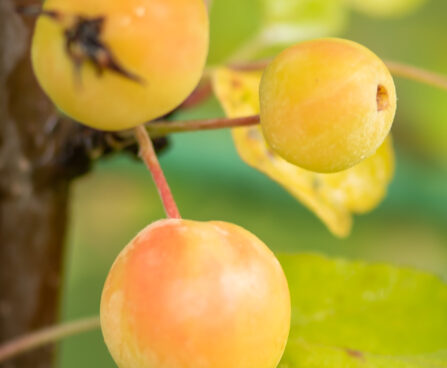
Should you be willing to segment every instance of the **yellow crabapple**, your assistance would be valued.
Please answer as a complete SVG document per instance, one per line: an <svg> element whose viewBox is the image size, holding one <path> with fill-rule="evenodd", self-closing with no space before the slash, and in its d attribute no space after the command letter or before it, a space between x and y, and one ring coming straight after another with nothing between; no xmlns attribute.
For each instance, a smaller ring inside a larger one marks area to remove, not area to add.
<svg viewBox="0 0 447 368"><path fill-rule="evenodd" d="M123 368L276 368L286 345L290 322L290 298L287 282L281 266L267 246L251 233L238 226L223 222L203 222L175 219L159 220L143 229L121 252L111 268L104 287L101 300L101 323L104 339L117 365Z"/></svg>
<svg viewBox="0 0 447 368"><path fill-rule="evenodd" d="M382 60L367 48L355 42L334 38L305 41L287 49L277 56L264 72L260 87L260 108L261 124L266 140L273 150L289 162L306 169L317 172L336 172L350 168L375 153L389 133L396 112L396 92L392 77Z"/></svg>
<svg viewBox="0 0 447 368"><path fill-rule="evenodd" d="M209 34L207 10L203 0L45 0L42 13L38 19L32 44L32 64L38 80L45 91L60 110L81 123L101 130L119 130L133 127L166 114L182 103L200 81L207 55Z"/></svg>

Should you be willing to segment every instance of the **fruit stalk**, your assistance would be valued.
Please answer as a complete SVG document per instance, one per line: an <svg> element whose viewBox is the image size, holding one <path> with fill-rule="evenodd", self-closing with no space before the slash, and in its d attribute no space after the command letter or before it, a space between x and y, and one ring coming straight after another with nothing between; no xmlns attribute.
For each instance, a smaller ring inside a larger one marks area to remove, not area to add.
<svg viewBox="0 0 447 368"><path fill-rule="evenodd" d="M25 335L0 346L0 363L19 355L23 353L42 346L58 341L64 338L99 328L99 317L95 317L87 318L46 328L30 334Z"/></svg>
<svg viewBox="0 0 447 368"><path fill-rule="evenodd" d="M442 89L447 90L447 77L443 75L426 69L413 66L405 63L393 61L385 61L385 63L391 73L392 74L397 77L403 78ZM245 63L238 63L230 64L229 67L234 70L243 71L256 71L265 69L271 62L271 59L266 59L257 61Z"/></svg>
<svg viewBox="0 0 447 368"><path fill-rule="evenodd" d="M250 116L237 118L219 118L200 120L176 121L158 121L147 124L146 128L152 136L162 136L174 133L221 129L228 128L235 128L239 127L257 125L260 121L259 115L254 115Z"/></svg>
<svg viewBox="0 0 447 368"><path fill-rule="evenodd" d="M391 73L398 77L400 77L412 80L446 90L447 90L447 77L443 75L435 73L425 69L405 64L400 62L388 61L386 63Z"/></svg>
<svg viewBox="0 0 447 368"><path fill-rule="evenodd" d="M140 157L145 163L152 175L164 207L167 217L180 219L181 217L178 208L159 162L150 137L147 131L143 125L136 127L135 130L135 134L140 147Z"/></svg>

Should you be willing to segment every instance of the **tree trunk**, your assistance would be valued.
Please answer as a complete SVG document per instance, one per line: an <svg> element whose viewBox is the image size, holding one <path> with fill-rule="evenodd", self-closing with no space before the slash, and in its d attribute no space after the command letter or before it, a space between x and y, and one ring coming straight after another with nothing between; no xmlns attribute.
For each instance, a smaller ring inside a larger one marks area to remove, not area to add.
<svg viewBox="0 0 447 368"><path fill-rule="evenodd" d="M29 54L30 37L33 24L21 18L15 11L13 0L0 0L0 343L25 333L54 323L58 318L64 234L66 226L69 177L60 171L55 158L60 152L72 123L68 122L59 123L52 105L40 90L32 73ZM1 368L31 367L36 368L51 367L53 355L52 348L42 348L3 364Z"/></svg>

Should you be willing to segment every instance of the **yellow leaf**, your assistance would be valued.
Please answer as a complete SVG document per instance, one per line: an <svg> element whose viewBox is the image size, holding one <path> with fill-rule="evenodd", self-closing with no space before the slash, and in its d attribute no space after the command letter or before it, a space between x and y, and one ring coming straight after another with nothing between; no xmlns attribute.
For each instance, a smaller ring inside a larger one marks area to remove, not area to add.
<svg viewBox="0 0 447 368"><path fill-rule="evenodd" d="M281 185L319 217L326 225L333 234L342 237L349 235L352 224L352 213L364 213L372 210L380 203L386 194L387 188L393 176L394 170L394 154L391 137L387 138L376 154L350 169L335 174L322 174L308 171L289 163L280 157L269 148L265 141L260 126L233 128L233 138L239 154L246 163L261 171ZM236 71L226 68L218 68L213 74L213 83L215 92L227 115L232 118L254 115L259 113L259 101L258 92L260 80L262 73L258 71L254 72Z"/></svg>

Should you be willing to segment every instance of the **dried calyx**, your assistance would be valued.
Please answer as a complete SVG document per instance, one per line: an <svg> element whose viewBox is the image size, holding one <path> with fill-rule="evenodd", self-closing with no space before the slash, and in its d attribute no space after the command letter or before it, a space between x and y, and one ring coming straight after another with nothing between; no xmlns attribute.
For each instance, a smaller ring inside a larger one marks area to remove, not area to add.
<svg viewBox="0 0 447 368"><path fill-rule="evenodd" d="M106 43L102 39L103 28L106 20L105 16L89 17L78 15L72 15L64 14L56 10L44 10L39 6L32 6L24 6L16 8L21 14L32 16L46 16L60 23L64 27L65 49L75 68L75 72L79 76L82 64L87 61L94 67L99 77L106 70L114 72L126 78L139 83L144 83L143 79L127 70L121 65Z"/></svg>

